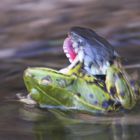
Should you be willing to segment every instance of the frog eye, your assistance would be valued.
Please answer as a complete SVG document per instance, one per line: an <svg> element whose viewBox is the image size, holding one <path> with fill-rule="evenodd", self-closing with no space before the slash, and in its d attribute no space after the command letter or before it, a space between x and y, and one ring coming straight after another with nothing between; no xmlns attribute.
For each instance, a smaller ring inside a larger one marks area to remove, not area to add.
<svg viewBox="0 0 140 140"><path fill-rule="evenodd" d="M48 76L50 75L46 76L41 79L41 83L45 85L51 84L52 82L52 80L50 76Z"/></svg>

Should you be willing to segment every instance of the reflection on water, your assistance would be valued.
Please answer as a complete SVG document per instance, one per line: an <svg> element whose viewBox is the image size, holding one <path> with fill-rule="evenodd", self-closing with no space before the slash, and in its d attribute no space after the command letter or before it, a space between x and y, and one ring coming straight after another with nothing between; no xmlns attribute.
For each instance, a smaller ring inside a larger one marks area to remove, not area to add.
<svg viewBox="0 0 140 140"><path fill-rule="evenodd" d="M70 26L77 25L89 26L96 30L101 35L108 39L122 56L124 65L128 72L140 82L139 78L140 72L140 55L139 57L140 49L140 26L139 9L140 5L139 0L123 0L125 1L117 0L108 0L108 3L104 0L86 0L88 1L80 0L70 0L66 1L62 0L58 1L32 0L27 1L25 0L1 0L0 11L0 45L0 79L0 140L13 140L17 139L22 140L60 140L66 139L83 140L91 140L95 139L100 140L126 140L139 139L140 129L140 120L139 103L132 111L108 116L96 116L85 114L62 112L58 110L42 110L38 108L32 108L28 106L25 106L18 101L16 97L17 92L26 94L26 90L22 78L24 69L30 66L41 66L59 69L67 65L68 62L63 53L62 48L62 43Z"/></svg>
<svg viewBox="0 0 140 140"><path fill-rule="evenodd" d="M102 140L100 139L109 140L107 139L121 140L138 139L140 131L139 126L140 125L139 114L135 112L129 112L129 114L113 116L93 116L85 114L70 114L62 112L57 111L59 110L53 110L55 111L50 110L46 111L35 108L26 107L17 102L15 102L9 101L9 102L1 104L0 113L1 111L0 132L1 137L0 139L9 139L7 138L14 139L31 139L44 140L49 139L60 140L64 139L87 140L97 139Z"/></svg>

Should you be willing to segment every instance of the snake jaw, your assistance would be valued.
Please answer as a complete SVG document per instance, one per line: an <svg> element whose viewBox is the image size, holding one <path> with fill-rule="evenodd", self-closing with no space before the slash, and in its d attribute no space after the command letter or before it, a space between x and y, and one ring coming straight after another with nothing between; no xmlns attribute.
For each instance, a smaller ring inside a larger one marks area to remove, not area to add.
<svg viewBox="0 0 140 140"><path fill-rule="evenodd" d="M78 53L78 44L77 43L72 41L71 37L67 37L64 41L63 45L63 49L66 55L70 62L71 64L73 62L76 57Z"/></svg>

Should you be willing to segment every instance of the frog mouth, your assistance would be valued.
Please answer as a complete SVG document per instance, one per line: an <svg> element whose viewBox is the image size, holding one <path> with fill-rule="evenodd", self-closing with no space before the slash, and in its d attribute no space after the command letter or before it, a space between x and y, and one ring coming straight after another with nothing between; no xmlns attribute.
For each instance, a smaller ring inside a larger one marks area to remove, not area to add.
<svg viewBox="0 0 140 140"><path fill-rule="evenodd" d="M67 37L64 41L63 46L64 53L65 53L71 64L73 62L77 55L76 50L77 48L78 50L78 46L74 45L74 41L73 43L71 37Z"/></svg>

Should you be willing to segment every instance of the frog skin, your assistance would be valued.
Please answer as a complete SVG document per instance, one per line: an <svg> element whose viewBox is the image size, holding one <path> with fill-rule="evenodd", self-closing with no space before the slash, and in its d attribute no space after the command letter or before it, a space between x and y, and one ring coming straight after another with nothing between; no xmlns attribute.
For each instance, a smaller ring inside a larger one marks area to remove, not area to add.
<svg viewBox="0 0 140 140"><path fill-rule="evenodd" d="M59 71L47 68L43 68L39 67L26 69L24 73L24 81L26 86L29 93L28 97L37 103L41 107L53 108L57 108L67 110L75 110L85 112L103 113L113 111L117 111L121 109L131 109L136 103L139 97L139 89L137 85L133 85L133 89L126 74L117 58L119 57L113 48L106 40L99 36L92 30L87 28L79 27L73 27L68 34L68 37L65 39L63 47L66 55L68 57L71 64L66 68Z"/></svg>

